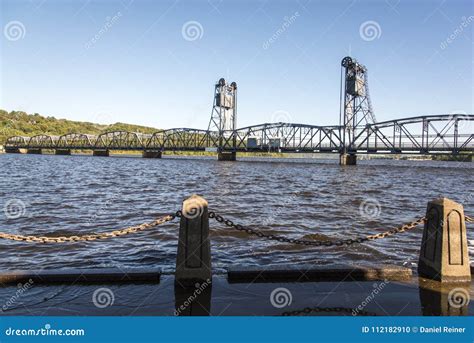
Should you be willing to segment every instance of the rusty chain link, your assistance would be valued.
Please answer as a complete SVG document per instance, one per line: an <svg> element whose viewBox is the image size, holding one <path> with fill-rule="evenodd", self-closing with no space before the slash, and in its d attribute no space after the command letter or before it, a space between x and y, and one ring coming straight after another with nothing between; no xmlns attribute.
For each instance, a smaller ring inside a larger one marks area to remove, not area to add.
<svg viewBox="0 0 474 343"><path fill-rule="evenodd" d="M22 235L11 234L0 232L0 239L20 241L31 243L63 243L68 242L91 241L118 237L143 231L150 228L160 225L173 220L176 218L176 214L172 214L163 216L149 223L144 223L139 225L104 233L83 235L81 236L73 235L75 236L57 236L57 237Z"/></svg>
<svg viewBox="0 0 474 343"><path fill-rule="evenodd" d="M239 224L235 224L231 221L212 211L208 213L209 218L214 219L219 223L223 223L227 226L251 235L255 235L258 237L281 242L297 244L309 246L335 246L350 245L387 237L400 233L411 230L426 222L426 216L401 226L385 232L352 239L348 239L332 241L312 240L305 240L289 238L279 235L268 234L258 230L243 226ZM0 239L3 239L33 243L63 243L68 242L91 241L118 237L143 231L150 228L155 227L178 218L182 217L182 211L177 211L175 214L165 215L149 223L145 223L135 226L103 233L95 234L51 237L45 236L19 235L0 232ZM474 218L465 215L465 220L470 223L474 222Z"/></svg>
<svg viewBox="0 0 474 343"><path fill-rule="evenodd" d="M245 232L251 235L255 235L261 238L278 241L279 242L290 243L309 246L335 246L350 245L387 237L399 233L411 230L426 222L426 217L422 217L422 218L385 232L352 239L346 239L334 241L310 240L306 240L289 238L279 235L268 234L258 230L243 226L239 224L235 224L230 220L224 218L220 215L213 212L209 212L209 218L214 218L217 222L222 223L237 230Z"/></svg>

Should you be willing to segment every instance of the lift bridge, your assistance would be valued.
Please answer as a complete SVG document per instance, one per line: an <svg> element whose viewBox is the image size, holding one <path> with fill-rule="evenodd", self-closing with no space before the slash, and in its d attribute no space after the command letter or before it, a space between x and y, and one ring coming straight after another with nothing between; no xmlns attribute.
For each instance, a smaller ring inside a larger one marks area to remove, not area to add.
<svg viewBox="0 0 474 343"><path fill-rule="evenodd" d="M31 137L16 136L7 138L4 150L8 153L18 153L22 151L41 154L43 150L52 150L59 155L70 155L72 150L93 151L94 156L108 156L110 151L116 150L127 151L142 151L144 157L160 158L163 151L209 151L216 152L219 160L235 160L237 152L325 153L339 154L341 164L356 164L356 154L418 154L423 155L438 154L459 155L471 159L474 151L473 128L474 114L445 114L417 116L380 122L376 121L369 94L368 69L352 57L345 57L341 64L341 101L339 125L325 126L290 123L267 123L239 128L237 126L237 86L236 82L228 83L222 78L215 84L211 117L207 130L188 128L177 128L160 130L152 134L146 134L124 131L105 132L96 136L83 133L70 133L59 136L42 134Z"/></svg>

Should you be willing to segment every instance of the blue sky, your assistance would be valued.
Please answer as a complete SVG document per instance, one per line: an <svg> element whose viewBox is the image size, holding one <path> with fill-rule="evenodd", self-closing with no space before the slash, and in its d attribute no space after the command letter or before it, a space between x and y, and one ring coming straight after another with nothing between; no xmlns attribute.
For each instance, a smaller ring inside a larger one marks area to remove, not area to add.
<svg viewBox="0 0 474 343"><path fill-rule="evenodd" d="M338 123L339 108L340 60L349 53L368 67L372 101L378 121L410 116L459 112L473 114L473 37L474 11L472 1L400 1L396 0L366 1L247 1L197 1L85 1L55 1L51 0L23 1L0 0L1 37L0 108L54 116L60 118L107 123L120 121L163 128L180 127L206 128L210 117L214 82L221 77L238 83L238 127L279 120L318 125ZM192 21L189 33L182 28ZM370 30L361 33L360 28L368 25ZM197 31L197 37L192 35L193 24ZM370 26L375 29L375 35L371 35Z"/></svg>

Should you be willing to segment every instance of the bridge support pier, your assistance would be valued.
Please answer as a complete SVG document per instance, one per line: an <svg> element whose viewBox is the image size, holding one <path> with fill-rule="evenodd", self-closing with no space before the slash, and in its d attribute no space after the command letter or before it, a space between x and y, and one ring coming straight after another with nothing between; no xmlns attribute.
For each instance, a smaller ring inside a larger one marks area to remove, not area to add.
<svg viewBox="0 0 474 343"><path fill-rule="evenodd" d="M418 267L418 274L423 277L442 282L469 282L471 278L470 266L466 231L465 218L463 210L463 206L447 198L440 198L428 203L426 214L427 219L425 224L424 229Z"/></svg>
<svg viewBox="0 0 474 343"><path fill-rule="evenodd" d="M218 161L236 161L236 152L234 151L225 151L223 152L219 152L218 155Z"/></svg>
<svg viewBox="0 0 474 343"><path fill-rule="evenodd" d="M108 157L109 155L109 150L94 150L93 152L93 156L95 156Z"/></svg>
<svg viewBox="0 0 474 343"><path fill-rule="evenodd" d="M27 149L27 154L42 154L42 149Z"/></svg>
<svg viewBox="0 0 474 343"><path fill-rule="evenodd" d="M71 155L71 150L69 149L56 149L55 151L55 155Z"/></svg>
<svg viewBox="0 0 474 343"><path fill-rule="evenodd" d="M344 153L340 154L340 165L356 165L357 157L357 155L353 154L349 154Z"/></svg>
<svg viewBox="0 0 474 343"><path fill-rule="evenodd" d="M21 152L19 148L17 148L5 147L5 153L13 153L20 154Z"/></svg>
<svg viewBox="0 0 474 343"><path fill-rule="evenodd" d="M142 154L142 157L145 158L162 158L162 151L154 151L144 150Z"/></svg>

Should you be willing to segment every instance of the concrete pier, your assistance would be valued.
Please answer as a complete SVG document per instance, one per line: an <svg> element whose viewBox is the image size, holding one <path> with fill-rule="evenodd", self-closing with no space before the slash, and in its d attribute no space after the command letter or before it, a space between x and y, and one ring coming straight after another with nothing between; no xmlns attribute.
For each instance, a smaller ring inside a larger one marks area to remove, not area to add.
<svg viewBox="0 0 474 343"><path fill-rule="evenodd" d="M350 154L342 153L344 154L340 154L340 165L356 165L357 160L357 156L354 154Z"/></svg>
<svg viewBox="0 0 474 343"><path fill-rule="evenodd" d="M348 282L355 281L407 281L412 278L412 269L391 265L382 265L378 267L369 267L350 265L339 265L323 266L303 265L261 266L251 267L235 265L228 269L228 279L229 283L243 283L256 282L261 283L270 282L311 282L334 281L344 281Z"/></svg>
<svg viewBox="0 0 474 343"><path fill-rule="evenodd" d="M55 151L55 155L71 155L71 150L69 149L56 149Z"/></svg>
<svg viewBox="0 0 474 343"><path fill-rule="evenodd" d="M42 154L42 149L27 149L27 154Z"/></svg>
<svg viewBox="0 0 474 343"><path fill-rule="evenodd" d="M110 156L109 155L109 150L94 150L93 152L93 156L106 157Z"/></svg>
<svg viewBox="0 0 474 343"><path fill-rule="evenodd" d="M144 150L142 154L142 157L145 158L162 158L162 151L154 151Z"/></svg>
<svg viewBox="0 0 474 343"><path fill-rule="evenodd" d="M418 272L420 276L433 280L444 282L471 282L471 277L465 220L463 206L447 198L440 198L428 203L426 215L427 220L424 227L423 235L418 267Z"/></svg>
<svg viewBox="0 0 474 343"><path fill-rule="evenodd" d="M219 152L218 155L218 161L236 161L236 153L234 150L233 152L229 151L225 151L223 152Z"/></svg>
<svg viewBox="0 0 474 343"><path fill-rule="evenodd" d="M5 153L13 153L20 154L21 152L19 148L15 148L5 147Z"/></svg>
<svg viewBox="0 0 474 343"><path fill-rule="evenodd" d="M83 269L55 270L12 271L0 272L0 284L4 286L9 285L16 285L19 283L24 283L29 282L48 286L54 284L79 284L84 285L97 284L108 284L117 283L121 285L138 282L146 283L148 282L159 283L161 274L161 269L144 269L105 268L101 269L91 269L87 270Z"/></svg>

